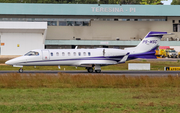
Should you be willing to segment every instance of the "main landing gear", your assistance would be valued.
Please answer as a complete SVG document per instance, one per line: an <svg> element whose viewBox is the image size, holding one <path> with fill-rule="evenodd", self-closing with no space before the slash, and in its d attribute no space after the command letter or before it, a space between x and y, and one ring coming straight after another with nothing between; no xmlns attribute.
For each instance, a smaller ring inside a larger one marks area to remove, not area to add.
<svg viewBox="0 0 180 113"><path fill-rule="evenodd" d="M101 69L100 65L95 65L92 67L86 67L86 68L89 73L93 73L94 70L95 70L96 73L101 73ZM94 69L93 68L94 66Z"/></svg>
<svg viewBox="0 0 180 113"><path fill-rule="evenodd" d="M101 70L95 70L96 73L101 73Z"/></svg>
<svg viewBox="0 0 180 113"><path fill-rule="evenodd" d="M93 68L92 67L88 67L86 68L89 73L93 73Z"/></svg>
<svg viewBox="0 0 180 113"><path fill-rule="evenodd" d="M19 70L19 73L23 73L23 69L21 67Z"/></svg>

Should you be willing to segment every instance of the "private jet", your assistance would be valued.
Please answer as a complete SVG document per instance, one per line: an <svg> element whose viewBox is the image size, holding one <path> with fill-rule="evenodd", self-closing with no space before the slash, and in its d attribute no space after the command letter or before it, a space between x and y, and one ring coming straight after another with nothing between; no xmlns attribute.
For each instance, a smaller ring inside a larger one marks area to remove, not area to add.
<svg viewBox="0 0 180 113"><path fill-rule="evenodd" d="M89 73L95 72L100 74L101 70L101 66L105 66L110 65L125 63L126 61L135 59L139 58L148 59L156 59L155 53L155 49L156 49L160 40L164 34L167 34L167 32L162 32L150 31L139 44L135 47L121 49L107 48L86 49L76 49L78 48L72 49L42 49L32 50L22 56L6 61L5 64L10 65L14 67L20 67L19 72L22 73L23 71L23 66L70 66L81 67L85 67Z"/></svg>

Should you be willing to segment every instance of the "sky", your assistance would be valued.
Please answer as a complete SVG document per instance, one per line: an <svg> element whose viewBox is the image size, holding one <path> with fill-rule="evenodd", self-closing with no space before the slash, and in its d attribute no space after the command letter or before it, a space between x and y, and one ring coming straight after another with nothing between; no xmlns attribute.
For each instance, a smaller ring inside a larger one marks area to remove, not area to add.
<svg viewBox="0 0 180 113"><path fill-rule="evenodd" d="M164 5L171 5L172 0L161 0L162 3L164 3Z"/></svg>

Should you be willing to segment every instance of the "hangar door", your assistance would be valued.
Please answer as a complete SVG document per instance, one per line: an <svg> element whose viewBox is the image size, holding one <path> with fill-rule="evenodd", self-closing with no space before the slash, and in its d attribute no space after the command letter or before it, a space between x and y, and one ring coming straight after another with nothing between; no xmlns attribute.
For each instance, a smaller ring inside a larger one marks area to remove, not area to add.
<svg viewBox="0 0 180 113"><path fill-rule="evenodd" d="M1 55L23 55L29 51L35 49L44 49L44 44L46 35L47 27L47 22L6 22L2 21L4 22L0 22L0 26L1 44Z"/></svg>
<svg viewBox="0 0 180 113"><path fill-rule="evenodd" d="M42 33L3 33L1 36L1 43L2 43L5 45L1 46L1 54L4 55L23 55L29 51L35 49L43 49L44 47L43 41L43 37Z"/></svg>

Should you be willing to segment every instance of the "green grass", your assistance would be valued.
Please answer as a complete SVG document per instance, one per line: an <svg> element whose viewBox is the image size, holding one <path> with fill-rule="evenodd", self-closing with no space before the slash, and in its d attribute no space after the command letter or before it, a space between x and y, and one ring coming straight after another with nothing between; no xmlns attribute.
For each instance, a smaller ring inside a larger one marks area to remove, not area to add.
<svg viewBox="0 0 180 113"><path fill-rule="evenodd" d="M39 88L35 89L31 88L29 89L0 89L0 112L13 113L29 112L30 113L39 113L43 112L50 113L59 113L57 112L69 113L73 112L74 113L97 113L102 112L109 113L109 112L113 113L117 113L121 112L128 113L132 112L137 113L143 113L147 112L154 113L164 112L169 113L178 113L180 110L180 88L120 88L63 88Z"/></svg>
<svg viewBox="0 0 180 113"><path fill-rule="evenodd" d="M88 113L97 113L101 112L106 113L120 113L118 112L127 113L155 113L163 112L170 113L179 113L180 109L180 77L176 76L158 77L138 76L140 77L128 76L124 76L102 75L104 74L96 75L89 74L83 75L74 75L59 73L57 75L49 74L27 74L12 73L8 74L0 74L0 113L39 113L43 112L48 113Z"/></svg>
<svg viewBox="0 0 180 113"><path fill-rule="evenodd" d="M144 60L138 61L136 60L132 61L134 60L130 61L129 61L125 63L116 65L103 66L102 69L103 70L128 70L128 63L150 63L151 65L151 70L164 70L164 67L174 66L178 67L180 66L180 62L178 61L155 61L157 60L153 61L148 61ZM71 66L61 66L61 69L58 69L58 66L36 66L36 68L33 67L35 66L24 66L23 69L26 70L85 70L85 68L83 67L76 67L78 68ZM17 70L20 68L4 65L0 65L0 70Z"/></svg>

